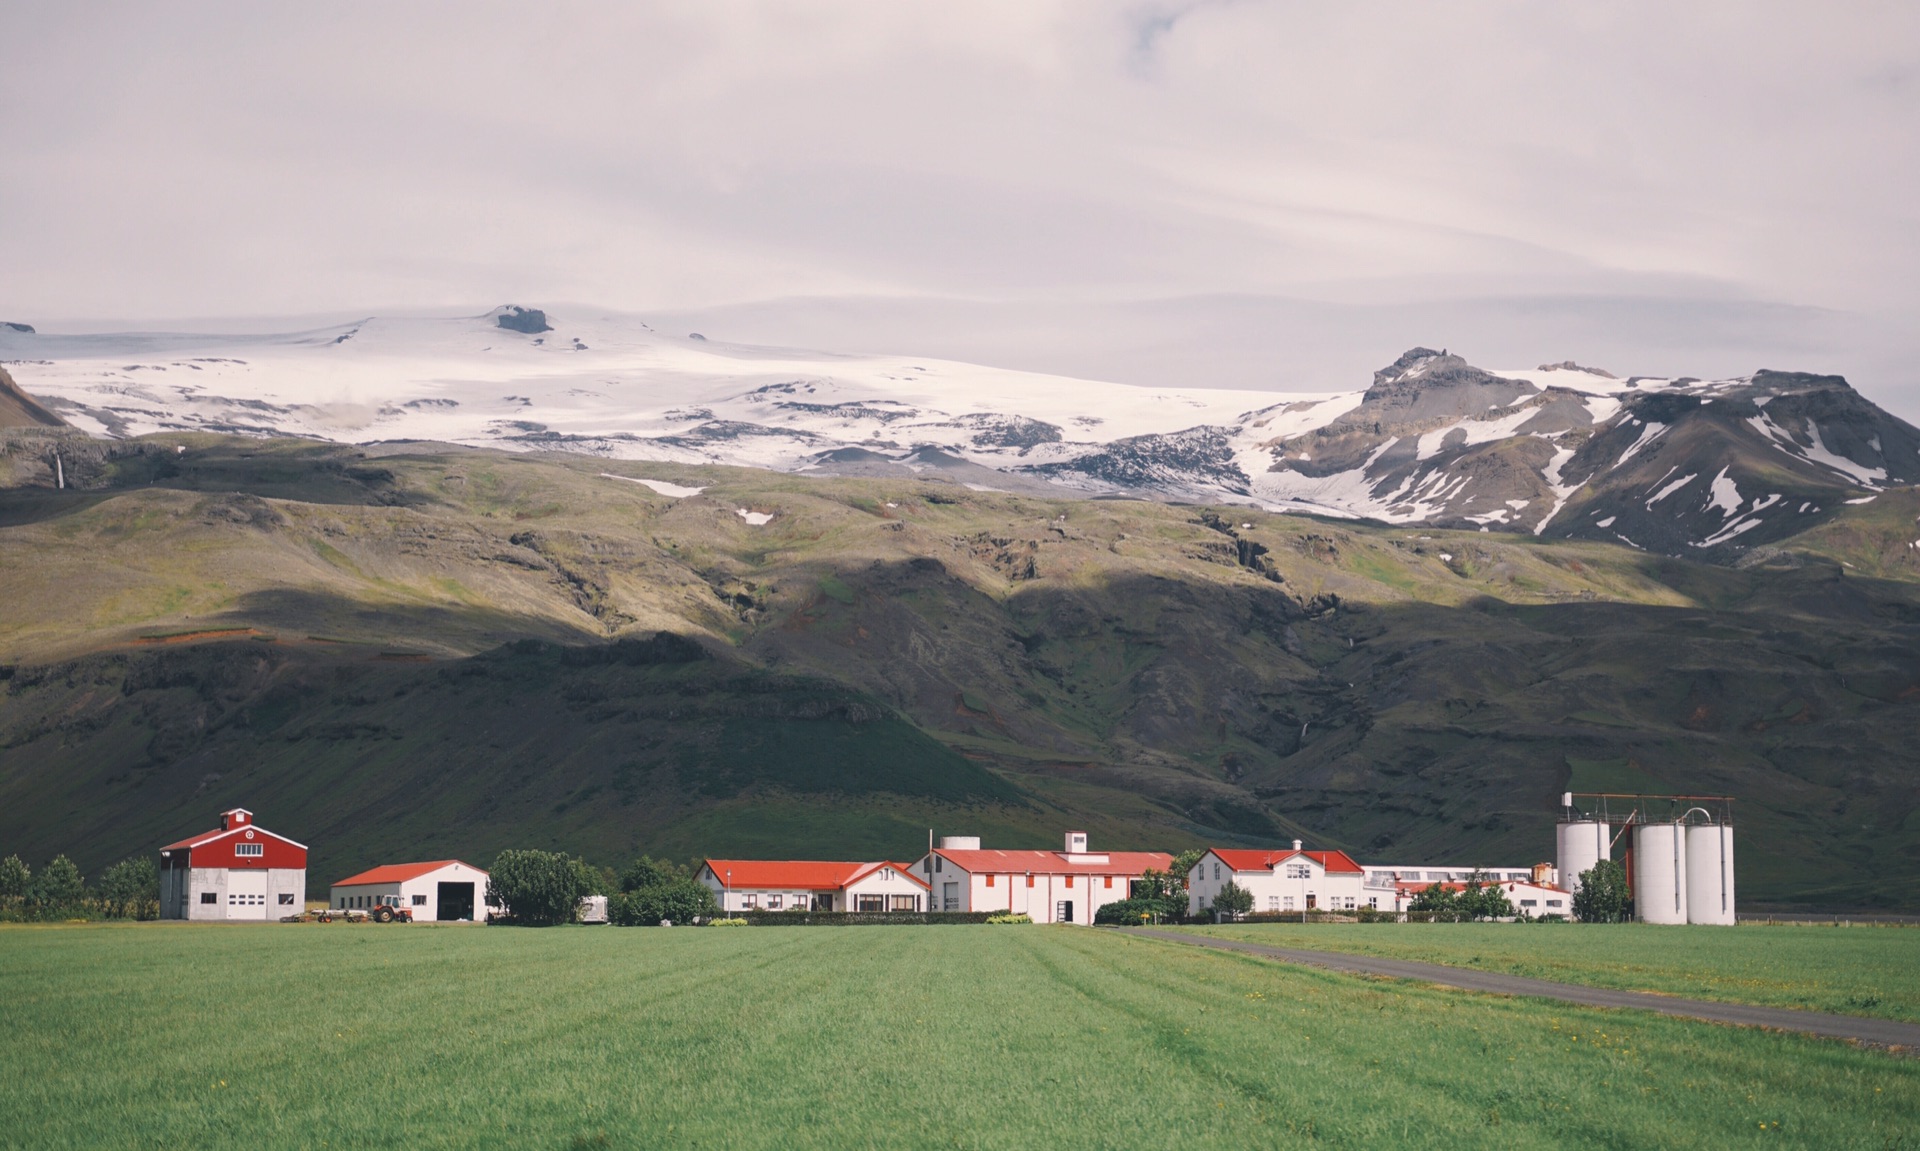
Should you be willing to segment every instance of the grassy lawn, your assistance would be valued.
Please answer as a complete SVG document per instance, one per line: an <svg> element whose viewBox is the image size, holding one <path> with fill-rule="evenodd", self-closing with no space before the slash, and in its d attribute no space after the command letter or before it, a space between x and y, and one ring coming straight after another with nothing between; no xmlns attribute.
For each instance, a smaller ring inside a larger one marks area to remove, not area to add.
<svg viewBox="0 0 1920 1151"><path fill-rule="evenodd" d="M1881 927L1771 926L1680 928L1640 924L1582 925L1462 924L1240 924L1176 929L1269 944L1430 962L1594 986L1672 994L1677 996L1920 1022L1920 929Z"/></svg>
<svg viewBox="0 0 1920 1151"><path fill-rule="evenodd" d="M1314 1141L1331 1147L1890 1147L1920 1142L1920 1062L1802 1037L1368 981L1083 928L994 927L505 930L482 928L126 925L0 929L0 1145L8 1147L640 1147L787 1148L1280 1147Z"/></svg>

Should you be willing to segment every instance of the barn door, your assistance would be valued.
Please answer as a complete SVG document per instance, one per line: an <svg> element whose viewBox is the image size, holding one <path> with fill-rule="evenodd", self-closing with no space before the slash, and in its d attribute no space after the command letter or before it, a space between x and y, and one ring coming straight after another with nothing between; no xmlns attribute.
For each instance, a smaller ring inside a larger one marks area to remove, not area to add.
<svg viewBox="0 0 1920 1151"><path fill-rule="evenodd" d="M474 919L475 893L476 884L440 882L437 888L436 919L440 921L464 921Z"/></svg>
<svg viewBox="0 0 1920 1151"><path fill-rule="evenodd" d="M264 920L270 917L267 904L267 872L262 869L235 869L228 872L226 916L229 920Z"/></svg>

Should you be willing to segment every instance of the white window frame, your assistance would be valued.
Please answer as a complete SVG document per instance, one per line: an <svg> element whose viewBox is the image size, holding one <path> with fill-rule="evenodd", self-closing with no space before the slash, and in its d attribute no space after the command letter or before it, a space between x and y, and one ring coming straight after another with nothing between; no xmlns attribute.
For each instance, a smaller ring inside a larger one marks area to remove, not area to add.
<svg viewBox="0 0 1920 1151"><path fill-rule="evenodd" d="M256 842L242 842L235 844L235 853L237 857L262 857L264 853L264 844Z"/></svg>

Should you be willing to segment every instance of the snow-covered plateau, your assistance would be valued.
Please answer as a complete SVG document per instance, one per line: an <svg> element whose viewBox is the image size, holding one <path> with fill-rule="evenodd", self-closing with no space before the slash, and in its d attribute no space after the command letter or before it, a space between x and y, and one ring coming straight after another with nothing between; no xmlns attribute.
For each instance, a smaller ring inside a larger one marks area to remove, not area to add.
<svg viewBox="0 0 1920 1151"><path fill-rule="evenodd" d="M655 330L630 315L556 315L510 306L473 318L379 318L278 336L147 333L57 335L0 325L0 361L25 390L77 428L107 437L186 431L309 437L341 442L432 441L524 451L565 451L618 459L747 466L802 473L941 477L978 488L1247 504L1271 510L1610 539L1672 552L1777 538L1792 520L1920 474L1920 433L1861 398L1838 377L1766 372L1729 380L1621 378L1570 363L1485 372L1448 353L1414 348L1359 389L1313 393L1140 387L910 356L837 354L736 345Z"/></svg>

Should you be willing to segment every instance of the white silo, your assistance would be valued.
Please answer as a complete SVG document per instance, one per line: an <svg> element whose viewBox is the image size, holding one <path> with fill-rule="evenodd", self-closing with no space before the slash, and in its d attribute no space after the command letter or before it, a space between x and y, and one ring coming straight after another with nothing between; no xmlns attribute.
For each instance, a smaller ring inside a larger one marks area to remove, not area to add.
<svg viewBox="0 0 1920 1151"><path fill-rule="evenodd" d="M1729 824L1709 824L1686 827L1686 902L1687 922L1695 924L1732 925L1736 923L1734 894L1733 829Z"/></svg>
<svg viewBox="0 0 1920 1151"><path fill-rule="evenodd" d="M1609 858L1610 838L1608 824L1595 820L1574 820L1558 824L1556 829L1557 867L1561 884L1570 892L1578 891L1581 875L1601 860Z"/></svg>
<svg viewBox="0 0 1920 1151"><path fill-rule="evenodd" d="M1678 822L1642 824L1634 832L1634 896L1636 916L1643 922L1658 924L1684 924L1688 921L1687 912L1686 828Z"/></svg>

